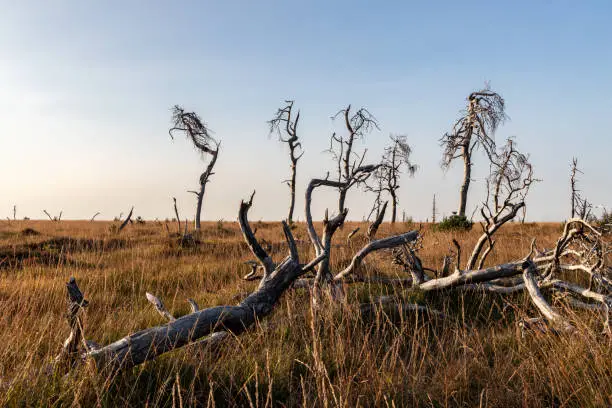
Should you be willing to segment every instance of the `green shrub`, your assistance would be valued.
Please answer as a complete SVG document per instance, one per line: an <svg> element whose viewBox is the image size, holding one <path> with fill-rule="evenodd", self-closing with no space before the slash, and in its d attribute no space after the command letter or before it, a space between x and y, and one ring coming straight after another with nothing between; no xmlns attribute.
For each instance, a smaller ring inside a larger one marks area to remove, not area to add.
<svg viewBox="0 0 612 408"><path fill-rule="evenodd" d="M434 227L440 231L463 230L467 231L472 228L473 223L464 216L456 215L451 215L450 217L446 217L439 223Z"/></svg>

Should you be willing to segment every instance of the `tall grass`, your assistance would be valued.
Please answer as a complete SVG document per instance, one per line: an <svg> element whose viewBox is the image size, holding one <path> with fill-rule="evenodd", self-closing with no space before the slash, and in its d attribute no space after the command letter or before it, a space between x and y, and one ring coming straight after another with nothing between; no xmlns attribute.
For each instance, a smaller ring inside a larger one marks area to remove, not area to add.
<svg viewBox="0 0 612 408"><path fill-rule="evenodd" d="M242 263L252 258L235 223L204 224L202 242L198 249L183 249L170 244L163 225L152 223L130 226L117 237L109 233L109 223L13 221L0 223L0 406L172 406L177 407L272 406L493 407L601 407L612 406L612 341L601 333L601 316L589 311L577 314L555 302L579 329L572 336L520 331L517 324L520 318L538 316L525 295L502 296L454 291L432 294L411 294L406 302L420 302L445 313L444 320L417 313L401 314L381 309L366 316L359 313L358 303L385 293L406 296L402 288L389 289L370 285L355 285L349 288L347 301L312 309L307 292L301 289L287 292L270 318L260 321L255 328L226 342L216 351L195 344L165 355L112 379L99 375L88 364L62 377L49 368L69 330L65 318L65 282L74 275L90 303L84 320L86 338L105 344L143 328L164 322L143 296L146 290L160 297L175 317L189 312L188 298L194 298L201 307L236 303L257 285L240 279L249 269ZM551 248L560 232L560 224L511 224L500 230L489 264L521 258L528 252L531 238L536 237L540 246ZM39 258L36 251L20 265L5 266L21 246L60 236L99 240L124 239L121 246L46 248L57 253L55 258ZM477 228L467 232L437 232L424 225L424 248L421 253L424 264L439 266L456 237L466 252L478 238ZM355 226L349 225L337 233L332 265L337 271L366 240L358 236L348 245L345 237ZM286 253L280 225L260 223L257 236L270 242L276 260ZM402 275L386 253L377 253L368 258L364 273ZM303 224L294 230L304 260L312 254ZM379 237L403 230L404 226L382 225ZM27 227L36 230L40 235L20 234Z"/></svg>

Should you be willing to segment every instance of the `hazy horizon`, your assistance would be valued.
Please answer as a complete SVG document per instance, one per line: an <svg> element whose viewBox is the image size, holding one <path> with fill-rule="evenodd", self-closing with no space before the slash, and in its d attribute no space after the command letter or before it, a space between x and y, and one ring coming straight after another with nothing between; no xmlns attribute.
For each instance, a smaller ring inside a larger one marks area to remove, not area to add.
<svg viewBox="0 0 612 408"><path fill-rule="evenodd" d="M250 218L276 221L286 217L289 201L288 187L281 182L290 175L287 147L268 135L267 122L285 99L293 99L301 112L299 134L306 153L299 163L295 219L304 220L304 191L308 180L334 171L332 158L325 152L332 132L343 128L329 118L344 106L365 107L378 119L381 129L368 135L359 148L368 148L367 162L377 162L391 134L405 134L413 150L412 161L420 167L412 179L404 173L400 184L398 217L404 212L418 222L431 218L431 200L435 193L440 217L457 209L462 168L457 162L445 173L440 167L442 152L438 139L450 129L464 106L467 95L487 82L505 98L509 120L496 131L498 145L513 135L521 151L530 154L538 182L527 199L527 220L559 221L570 217L569 176L572 156L579 159L581 193L596 206L612 207L611 137L607 133L612 125L612 28L609 24L611 2L560 2L555 6L529 2L507 4L438 2L424 4L351 2L183 2L179 4L111 1L86 5L78 1L9 3L0 0L0 130L1 218L11 217L16 204L17 218L46 219L43 208L54 216L63 211L62 219L88 219L99 210L99 219L111 219L135 206L134 214L147 219L173 218L172 196L177 198L181 217L194 218L195 197L186 191L196 189L205 164L186 138L169 138L171 107L177 103L200 114L222 142L218 162L204 200L202 220L236 220L240 200L257 191ZM468 216L483 199L483 177L489 172L485 156L477 153L468 203ZM347 199L350 220L362 220L372 205L373 197L354 190ZM313 202L315 219L320 219L326 209L335 210L337 192L329 189L316 192Z"/></svg>

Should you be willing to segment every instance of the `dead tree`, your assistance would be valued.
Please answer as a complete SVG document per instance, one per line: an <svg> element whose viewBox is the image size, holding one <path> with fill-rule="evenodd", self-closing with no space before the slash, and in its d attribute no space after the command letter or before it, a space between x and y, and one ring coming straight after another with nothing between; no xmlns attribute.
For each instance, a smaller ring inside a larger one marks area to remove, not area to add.
<svg viewBox="0 0 612 408"><path fill-rule="evenodd" d="M284 107L278 109L273 119L268 122L270 129L270 134L277 133L280 142L287 144L289 148L289 155L291 166L291 175L290 179L285 181L290 190L290 202L287 220L290 225L293 223L293 216L295 205L296 184L297 164L299 160L304 154L301 143L299 140L297 131L300 115L300 111L292 118L294 102L293 100L287 100Z"/></svg>
<svg viewBox="0 0 612 408"><path fill-rule="evenodd" d="M122 223L117 230L118 233L122 231L127 225L127 224L131 222L131 218L133 214L133 211L134 207L132 207L128 214L128 215L124 221Z"/></svg>
<svg viewBox="0 0 612 408"><path fill-rule="evenodd" d="M451 132L445 134L440 140L441 145L444 149L442 163L442 168L446 171L455 159L462 158L464 165L464 173L460 193L459 207L457 213L460 217L465 217L465 213L473 163L473 153L475 149L482 148L491 161L495 152L494 133L500 123L506 119L504 99L498 94L492 91L488 88L470 94L467 99L467 109L455 123Z"/></svg>
<svg viewBox="0 0 612 408"><path fill-rule="evenodd" d="M178 225L177 227L178 229L178 233L180 236L181 232L181 223L178 210L176 198L175 197L171 197L173 198L173 206L174 210ZM187 220L185 220L185 225L186 223L185 229L187 229Z"/></svg>
<svg viewBox="0 0 612 408"><path fill-rule="evenodd" d="M375 117L364 108L360 109L354 113L351 112L351 104L335 114L332 118L332 120L342 116L346 130L346 134L340 135L333 133L330 140L330 147L328 151L332 156L337 166L337 178L339 195L338 204L338 213L341 214L346 210L345 203L348 190L355 185L364 183L370 176L380 165L364 165L365 156L367 149L360 153L356 152L355 142L362 139L374 129L379 129L378 124ZM366 167L370 171L365 171Z"/></svg>
<svg viewBox="0 0 612 408"><path fill-rule="evenodd" d="M454 272L448 275L424 266L419 258L415 244L419 241L413 240L406 243L401 251L395 251L394 263L400 265L412 275L412 289L422 292L438 291L454 289L505 294L526 291L535 305L554 330L572 332L573 328L570 322L557 311L542 294L542 289L571 297L569 306L600 310L604 313L604 330L609 333L609 311L612 306L612 271L605 266L605 261L610 252L599 231L582 219L577 218L568 220L561 236L553 249L538 251L533 240L531 250L523 259L500 264L486 268L470 269L461 269L457 266ZM590 284L587 288L561 278L568 276L579 278L581 274L590 280ZM350 266L335 276L334 280L346 280L357 269ZM449 263L446 258L442 269L448 269ZM457 256L457 265L461 262ZM434 278L429 272L434 271ZM569 275L563 272L574 272Z"/></svg>
<svg viewBox="0 0 612 408"><path fill-rule="evenodd" d="M483 220L481 224L483 233L477 242L466 265L466 269L474 269L478 265L478 269L482 268L487 257L493 249L495 242L491 237L497 232L501 226L515 218L520 210L525 207L525 199L529 192L532 184L538 180L533 177L533 168L527 156L519 152L516 148L515 143L512 139L508 139L506 144L500 152L496 153L490 165L490 174L487 180L487 194L480 210ZM482 252L485 244L489 244L487 250Z"/></svg>
<svg viewBox="0 0 612 408"><path fill-rule="evenodd" d="M256 322L272 312L280 297L299 278L326 260L329 268L329 246L323 246L315 231L313 241L317 254L313 260L304 264L300 263L298 250L290 228L287 223L283 222L283 230L290 255L278 263L274 262L255 237L248 221L248 212L252 205L254 192L249 201L241 201L238 218L245 241L263 268L263 274L257 289L236 306L219 306L203 309L190 302L193 312L181 317L175 317L167 310L160 299L148 293L147 298L168 323L138 331L108 345L100 346L92 342L85 341L83 325L78 313L87 303L73 278L67 286L69 310L68 320L71 330L70 334L57 360L64 363L62 367L73 367L82 361L92 361L99 370L114 373L120 370L132 367L199 340L217 343L229 337L228 333L238 335L249 329ZM418 234L414 232L371 242L353 258L352 264L358 264L371 252L380 249L389 248L407 242ZM341 218L346 215L346 211L326 223L323 242L327 242L331 230L336 228ZM323 185L318 181L314 180L310 185ZM337 187L332 181L324 181L332 186ZM311 221L308 227L314 231Z"/></svg>
<svg viewBox="0 0 612 408"><path fill-rule="evenodd" d="M578 217L585 220L591 215L592 205L586 200L588 199L582 197L577 185L578 181L577 177L578 173L582 174L582 171L579 170L577 165L578 161L575 157L572 159L571 174L570 178L571 196L571 218Z"/></svg>
<svg viewBox="0 0 612 408"><path fill-rule="evenodd" d="M432 206L432 223L435 224L436 222L437 209L436 204L436 197L434 193L433 197Z"/></svg>
<svg viewBox="0 0 612 408"><path fill-rule="evenodd" d="M384 219L384 218L388 203L388 201L384 201L386 202L382 205L378 211L378 213L374 221L372 222L368 228L367 232L367 236L370 241L374 239L378 230Z"/></svg>
<svg viewBox="0 0 612 408"><path fill-rule="evenodd" d="M317 187L329 187L341 190L348 191L347 186L352 184L352 179L345 182L325 179L312 179L306 189L305 202L305 216L308 234L317 257L323 257L317 269L313 284L313 300L317 300L325 288L335 299L342 293L339 280L334 279L331 269L331 255L333 235L343 223L348 212L347 208L342 212L330 219L327 210L323 223L323 235L319 236L314 226L311 211L312 194ZM377 250L393 248L417 238L419 234L415 231L371 242L356 254L351 263L355 268L370 253ZM362 171L371 171L369 166L364 170L358 167L355 171L354 176L360 179Z"/></svg>
<svg viewBox="0 0 612 408"><path fill-rule="evenodd" d="M16 220L16 205L14 205L13 208L13 220Z"/></svg>
<svg viewBox="0 0 612 408"><path fill-rule="evenodd" d="M210 159L206 168L199 178L200 187L200 191L188 191L195 194L197 198L197 203L195 217L195 230L199 233L201 226L201 215L203 200L205 193L206 185L210 180L219 153L220 141L218 141L211 136L211 132L206 123L194 112L187 112L181 107L176 104L173 108L172 116L173 126L169 131L171 138L174 139L173 132L177 131L185 134L192 142L195 148L204 156L209 155Z"/></svg>
<svg viewBox="0 0 612 408"><path fill-rule="evenodd" d="M50 221L54 221L58 222L61 221L61 216L62 218L63 211L60 211L59 215L54 217L51 216L47 211L43 209L43 211L47 217L48 217Z"/></svg>
<svg viewBox="0 0 612 408"><path fill-rule="evenodd" d="M399 188L399 181L400 175L404 169L412 178L418 167L410 162L410 155L412 151L406 140L406 136L390 136L392 144L385 148L381 164L374 174L374 176L378 181L379 188L384 192L388 193L391 198L392 207L391 208L391 224L396 222L398 198L397 197L397 191Z"/></svg>

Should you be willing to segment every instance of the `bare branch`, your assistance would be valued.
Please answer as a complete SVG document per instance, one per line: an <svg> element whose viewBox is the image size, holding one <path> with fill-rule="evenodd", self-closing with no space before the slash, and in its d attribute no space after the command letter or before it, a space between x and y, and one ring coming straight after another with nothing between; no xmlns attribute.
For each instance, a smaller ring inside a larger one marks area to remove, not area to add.
<svg viewBox="0 0 612 408"><path fill-rule="evenodd" d="M241 201L239 212L239 223L245 240L251 251L258 259L264 269L264 277L270 274L274 270L275 266L271 258L261 246L255 237L248 221L248 212L252 204L255 193L254 190L248 202Z"/></svg>
<svg viewBox="0 0 612 408"><path fill-rule="evenodd" d="M126 218L120 226L117 231L117 232L121 232L125 227L131 220L132 214L133 216L133 211L134 207L132 205L132 207Z"/></svg>
<svg viewBox="0 0 612 408"><path fill-rule="evenodd" d="M154 306L161 316L171 322L176 320L172 315L166 308L161 300L155 296L148 292L145 293L146 297L149 302Z"/></svg>

